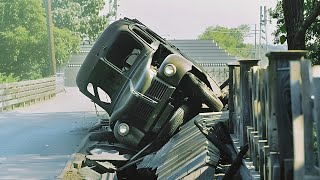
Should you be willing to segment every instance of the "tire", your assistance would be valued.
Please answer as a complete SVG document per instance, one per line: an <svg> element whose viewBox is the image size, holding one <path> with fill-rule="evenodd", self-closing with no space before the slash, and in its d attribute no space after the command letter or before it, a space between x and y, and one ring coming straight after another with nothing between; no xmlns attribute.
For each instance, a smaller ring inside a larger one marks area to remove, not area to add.
<svg viewBox="0 0 320 180"><path fill-rule="evenodd" d="M162 143L170 139L175 132L182 124L186 118L188 118L189 111L189 107L188 106L184 104L185 105L181 105L173 114L169 120L164 126L159 133L157 138L160 143Z"/></svg>
<svg viewBox="0 0 320 180"><path fill-rule="evenodd" d="M191 84L192 88L196 95L200 97L203 102L213 111L217 112L221 111L224 105L223 104L219 98L215 96L213 92L208 86L192 73L186 73L187 76Z"/></svg>

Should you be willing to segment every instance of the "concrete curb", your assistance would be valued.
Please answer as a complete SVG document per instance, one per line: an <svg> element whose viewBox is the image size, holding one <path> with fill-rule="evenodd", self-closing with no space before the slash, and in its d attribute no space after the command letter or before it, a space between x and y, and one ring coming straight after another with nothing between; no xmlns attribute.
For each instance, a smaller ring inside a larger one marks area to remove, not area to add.
<svg viewBox="0 0 320 180"><path fill-rule="evenodd" d="M79 153L83 147L85 147L86 144L90 141L89 138L90 137L92 133L90 131L81 142L74 152L70 157L65 166L65 167L57 177L56 179L61 180L63 179L68 172L73 171L74 171L75 168L73 166L73 162L74 162L78 159L80 154Z"/></svg>

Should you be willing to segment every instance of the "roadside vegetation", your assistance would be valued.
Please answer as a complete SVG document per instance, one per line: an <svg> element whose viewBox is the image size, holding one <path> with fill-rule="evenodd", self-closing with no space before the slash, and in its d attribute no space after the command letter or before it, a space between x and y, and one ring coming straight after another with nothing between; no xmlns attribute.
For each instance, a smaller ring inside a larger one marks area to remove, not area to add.
<svg viewBox="0 0 320 180"><path fill-rule="evenodd" d="M250 26L248 25L241 25L235 28L231 28L220 26L212 26L207 28L198 38L204 40L212 40L218 44L220 48L225 49L226 49L229 54L233 56L235 56L239 58L254 58L255 56L255 48L253 44L250 44L244 43L244 38L250 34Z"/></svg>
<svg viewBox="0 0 320 180"><path fill-rule="evenodd" d="M320 11L320 1L316 0L280 0L277 4L276 8L270 12L271 16L277 21L277 29L274 33L274 43L280 43L282 44L287 43L289 50L293 50L297 49L308 50L308 56L312 61L313 64L320 64L320 17L319 19Z"/></svg>
<svg viewBox="0 0 320 180"><path fill-rule="evenodd" d="M45 6L44 1L40 0L13 0L15 1L0 0L0 83L41 78L46 77L51 75L48 45L48 39ZM100 16L99 13L104 5L104 0L72 0L66 1L56 0L52 0L52 10L54 38L55 54L58 69L66 64L71 54L79 49L80 42L84 38L88 40L94 41L98 34L104 29L107 24L107 16ZM90 26L91 23L95 25Z"/></svg>

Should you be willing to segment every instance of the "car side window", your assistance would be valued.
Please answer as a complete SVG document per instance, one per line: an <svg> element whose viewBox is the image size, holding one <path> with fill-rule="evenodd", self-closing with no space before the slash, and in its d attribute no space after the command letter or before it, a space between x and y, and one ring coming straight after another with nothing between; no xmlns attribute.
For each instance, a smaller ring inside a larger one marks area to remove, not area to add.
<svg viewBox="0 0 320 180"><path fill-rule="evenodd" d="M140 55L141 51L140 49L133 49L133 50L126 58L126 60L125 60L128 65L132 66L139 55Z"/></svg>
<svg viewBox="0 0 320 180"><path fill-rule="evenodd" d="M129 34L125 32L121 33L120 33L118 37L115 41L111 46L106 55L106 59L120 69L120 70L125 71L129 70L139 56L142 50L142 45L133 37Z"/></svg>

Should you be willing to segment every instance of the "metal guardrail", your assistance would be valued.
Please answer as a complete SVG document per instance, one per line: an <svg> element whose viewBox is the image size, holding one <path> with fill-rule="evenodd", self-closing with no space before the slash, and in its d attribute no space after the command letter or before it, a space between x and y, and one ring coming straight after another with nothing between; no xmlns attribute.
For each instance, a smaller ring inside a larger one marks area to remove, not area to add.
<svg viewBox="0 0 320 180"><path fill-rule="evenodd" d="M58 80L54 77L49 77L51 78L46 78L35 80L24 81L11 83L0 84L0 112L5 111L14 109L14 108L33 104L39 101L45 100L49 99L54 96L58 93L64 91L63 80L58 79Z"/></svg>
<svg viewBox="0 0 320 180"><path fill-rule="evenodd" d="M65 80L64 73L57 73L56 80L56 93L65 92L65 88L64 83Z"/></svg>
<svg viewBox="0 0 320 180"><path fill-rule="evenodd" d="M240 147L248 143L249 147L249 160L245 163L251 165L249 169L253 169L257 176L261 179L320 179L320 174L318 170L320 158L320 95L319 91L320 87L320 66L311 67L311 62L303 58L306 52L302 51L290 51L286 52L273 52L268 54L269 61L269 65L266 69L262 68L257 65L258 60L249 60L239 61L239 63L229 64L230 73L229 96L229 131L234 138L235 142L238 139ZM316 124L317 140L317 152L314 151L314 129L313 124ZM318 153L318 165L314 162Z"/></svg>

